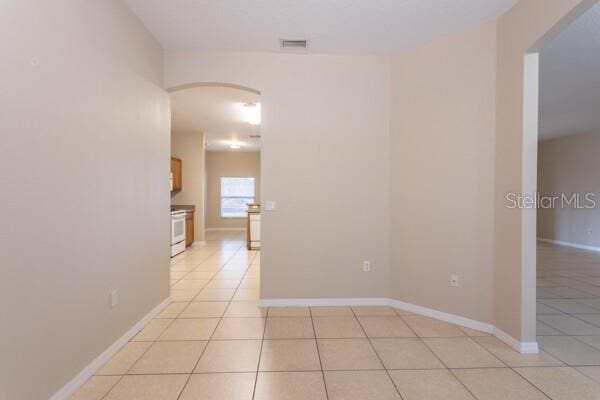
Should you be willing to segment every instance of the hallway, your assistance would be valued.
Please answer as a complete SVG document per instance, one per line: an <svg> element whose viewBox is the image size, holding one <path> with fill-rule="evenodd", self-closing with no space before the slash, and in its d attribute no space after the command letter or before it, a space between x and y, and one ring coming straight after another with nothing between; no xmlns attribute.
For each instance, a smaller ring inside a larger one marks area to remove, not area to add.
<svg viewBox="0 0 600 400"><path fill-rule="evenodd" d="M260 252L246 251L243 232L217 231L208 233L207 245L193 248L172 260L172 303L90 380L73 398L79 400L225 400L268 400L272 399L325 400L402 399L406 400L491 399L600 399L600 380L600 255L544 244L539 246L538 330L542 353L538 355L520 355L492 336L432 319L385 307L330 307L257 309L260 262Z"/></svg>
<svg viewBox="0 0 600 400"><path fill-rule="evenodd" d="M538 341L541 348L568 365L577 367L580 372L600 381L600 319L600 253L598 253L545 243L539 243L538 247L537 328Z"/></svg>

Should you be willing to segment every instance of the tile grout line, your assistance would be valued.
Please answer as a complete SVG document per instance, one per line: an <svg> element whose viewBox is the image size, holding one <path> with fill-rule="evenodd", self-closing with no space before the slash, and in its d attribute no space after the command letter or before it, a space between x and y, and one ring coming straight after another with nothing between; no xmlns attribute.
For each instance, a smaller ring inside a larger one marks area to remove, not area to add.
<svg viewBox="0 0 600 400"><path fill-rule="evenodd" d="M121 382L125 376L130 375L129 372L134 366L149 350L157 341L157 340L167 328L171 326L175 319L172 319L170 323L161 332L154 340L150 341L144 341L140 343L146 343L150 342L150 344L147 348L131 365L123 374L117 375L100 375L96 373L91 377L98 376L119 376L119 379L111 387L100 400L105 399L109 394L117 385L117 384ZM109 360L101 368L109 362L118 354L129 344L135 342L132 340L130 340ZM145 327L139 331L136 335L140 333ZM132 339L136 337L134 336Z"/></svg>
<svg viewBox="0 0 600 400"><path fill-rule="evenodd" d="M190 380L201 359L209 345L211 339L219 325L228 307L223 311L222 315L219 319L205 345L200 355L196 361L178 395L176 400L179 400L188 386ZM188 304L188 306L192 303L194 298L198 296L203 289L207 286L222 269L226 266L229 261L237 251L232 254L216 273L213 276L202 288L199 292ZM211 254L216 254L218 250L214 250L216 251ZM183 310L177 315L179 316L183 311Z"/></svg>
<svg viewBox="0 0 600 400"><path fill-rule="evenodd" d="M156 336L156 338L150 341L140 341L138 342L133 340L141 331L147 327L152 320L136 333L137 334L121 348L118 353L115 354L105 365L109 362L121 351L130 343L145 343L150 342L147 348L129 367L123 374L119 375L119 379L111 387L101 398L100 400L105 399L116 386L123 380L125 376L134 375L129 373L134 366L143 357L158 340L162 335L174 322L176 318L172 318L168 325ZM91 377L98 376L107 376L95 374ZM156 316L153 320L157 319Z"/></svg>
<svg viewBox="0 0 600 400"><path fill-rule="evenodd" d="M265 337L267 321L268 321L268 313L269 309L267 307L267 311L264 320L262 336L260 343L259 354L256 371L254 385L252 393L252 400L254 400L256 394L256 390L258 381L258 377L260 370L260 366ZM248 273L246 272L245 276Z"/></svg>
<svg viewBox="0 0 600 400"><path fill-rule="evenodd" d="M528 379L517 371L516 369L512 368L510 368L511 370L525 381L535 388L541 393L549 399L552 400L552 397L543 391L543 390Z"/></svg>
<svg viewBox="0 0 600 400"><path fill-rule="evenodd" d="M152 343L148 347L136 360L124 375L96 375L99 376L119 376L119 378L102 398L105 398L122 379L127 375L133 376L138 375L174 375L172 374L131 374L130 372L133 367L146 353L155 343L159 342L159 339L170 326L174 323L176 319L187 319L180 317L183 312L191 304L195 302L209 302L214 300L197 300L198 295L212 282L216 280L218 274L223 271L227 264L234 256L240 252L242 246L240 246L232 253L230 255L227 262L220 267L216 272L209 271L213 276L205 283L191 299L182 302L187 304L186 306L182 311L178 312L176 316L172 318L170 322L154 340L148 341L137 341L140 342L148 342ZM499 360L504 367L461 368L456 368L453 370L488 369L510 369L519 376L542 393L548 398L548 395L522 375L515 368L523 369L530 368L557 368L557 366L535 366L535 365L519 367L512 367L507 365L486 347L480 343L474 338L467 334L464 336L455 336L458 337L467 337L477 345L490 354L495 358ZM249 261L245 271L233 293L227 302L227 305L217 324L217 327L225 317L225 313L231 306L234 301L234 298L241 286L243 282L247 277L253 261ZM255 380L255 384L253 392L253 399L256 389L256 385L259 371L260 361L262 350L266 335L266 328L268 321L270 310L267 308L267 315L263 326L263 330L259 355L259 365L257 369ZM571 337L579 343L595 348L595 347L581 340L579 336L595 336L593 335L572 335L566 333L540 321L537 322L549 327L558 331L562 335L552 335L554 336ZM215 250L195 267L189 271L185 271L185 274L178 280L172 283L170 287L172 289L174 285L187 279L186 277L188 276L205 261L214 255L219 252L219 250ZM324 384L326 385L324 376L324 372L319 350L318 341L314 324L312 310L309 306L309 313L317 347L317 353L319 357ZM389 371L381 361L377 352L374 347L371 339L375 339L368 336L364 330L364 328L353 308L351 308L353 315L358 322L370 343L372 347L390 378ZM440 361L447 371L448 370L464 387L464 385L453 372L431 349L424 341L427 337L421 337L417 335L416 336ZM584 323L594 326L597 326L595 324L581 318L576 314L567 313L557 309L557 315L564 315L572 317ZM211 341L218 341L218 339L213 340L212 338L217 328L215 327L206 345L196 363L195 369ZM551 354L566 365L561 367L564 367L574 369L581 367L590 366L588 365L572 365L568 364L558 357ZM194 369L190 374L184 374L188 375L188 379L182 388L178 398L181 396L191 377L194 373ZM565 297L559 297L560 300L571 300L575 303L578 304L587 305L584 303L580 303L578 298L574 299ZM412 332L412 329L406 322L403 315L400 314L396 313ZM560 285L558 286L577 290L581 289L573 288L567 285ZM541 303L550 308L555 309L554 307L543 303L544 299L537 299L542 301ZM248 257L253 260L257 257L255 253L253 257ZM353 369L348 370L339 370L342 371L358 371ZM206 372L206 374L215 373L219 373L217 372ZM392 382L396 388L399 393L399 391L392 379ZM414 369L398 369L401 370L416 370ZM287 372L285 371L272 371L275 372ZM134 342L129 340L128 344ZM222 339L223 342L229 339ZM584 376L588 376L581 372L580 372ZM158 320L162 318L154 318ZM431 369L423 369L427 371ZM239 371L243 373L247 371ZM184 375L183 373L176 375ZM340 338L332 338L335 339L342 339ZM471 392L465 387L467 391ZM600 315L600 309L598 313Z"/></svg>
<svg viewBox="0 0 600 400"><path fill-rule="evenodd" d="M263 329L262 338L260 342L259 355L256 368L255 379L251 398L254 399L255 397L257 384L258 380L258 376L260 371L260 364L262 356L262 352L264 343L264 337L266 328L267 318L265 318L265 323L264 321Z"/></svg>
<svg viewBox="0 0 600 400"><path fill-rule="evenodd" d="M191 270L186 273L186 275L170 286L170 290L172 291L175 284L176 284L183 280L187 276L193 272L200 272L195 270L200 267L203 263L218 252L218 250L214 250L214 251L201 261ZM223 264L217 271L206 271L207 272L212 272L212 276L207 281L197 292L192 298L188 300L188 304L195 301L194 300L199 294L214 278L220 271L224 266ZM180 290L179 288L174 290Z"/></svg>
<svg viewBox="0 0 600 400"><path fill-rule="evenodd" d="M193 374L211 341L219 341L217 340L213 340L214 333L215 333L225 316L235 296L241 285L248 273L248 271L252 264L252 262L256 256L256 253L248 262L245 268L244 274L242 276L234 292L228 301L227 306L223 312L216 326L207 342L206 346L203 351L196 364L192 370L189 380ZM231 255L219 271L216 272L211 280L214 280L218 273L224 270L224 269L234 256L242 249L243 245L240 245L236 251ZM258 373L258 366L257 371L255 375L255 381L253 391L253 398L254 396L254 391L256 387L256 381ZM259 353L259 361L260 359L260 351ZM264 335L264 328L263 330L263 337ZM261 345L261 352L262 350L262 343ZM210 281L206 284L210 283Z"/></svg>
<svg viewBox="0 0 600 400"><path fill-rule="evenodd" d="M493 367L465 367L449 368L445 367L433 368L393 368L387 369L390 371L440 371L450 370L457 371L488 370L507 370L512 368L500 366L495 366ZM560 366L534 366L514 367L521 369L552 369L561 368L574 369L590 366L584 366L570 367L566 365ZM210 372L196 372L191 375L231 374L245 374L252 373L255 371L220 371ZM170 372L158 372L156 373L141 373L127 374L130 376L146 376L169 375L190 375L189 373L183 372L174 373ZM380 368L376 369L370 368L364 369L331 369L325 371L338 372L384 371L387 368ZM319 372L319 370L310 370L300 369L295 371L285 370L277 370L261 371L266 373L303 372ZM119 377L123 375L101 375L101 377ZM349 339L365 339L363 338L346 338ZM309 339L301 339L305 341Z"/></svg>
<svg viewBox="0 0 600 400"><path fill-rule="evenodd" d="M198 267L212 256L216 254L219 250L215 249L198 263L192 270L188 271L183 271L187 273L183 276L174 283L173 282L170 286L171 290L176 283L178 283L186 277L193 272L198 272L200 271L195 271L195 268L199 268ZM219 271L215 272L214 272L209 281L214 278L214 277L218 272ZM185 260L186 259L182 259L174 264L175 265L180 262ZM199 290L201 290L206 286L204 286ZM172 272L174 271L169 271Z"/></svg>
<svg viewBox="0 0 600 400"><path fill-rule="evenodd" d="M547 314L548 315L566 315L595 327L599 327L598 326L581 318L575 313L568 313L561 310L554 306L546 304L544 300L571 300L580 305L587 305L587 304L579 302L577 298L568 298L557 294L558 298L536 298L536 301L558 312L557 314ZM566 332L544 322L538 320L538 316L546 314L536 314L536 323L540 323L562 333L562 335L550 335L553 336L560 336L572 338L580 343L582 343L594 348L594 347L578 339L577 335L571 335ZM560 361L565 364L560 368L571 368L586 376L588 376L577 370L578 366L571 365L554 353L546 350L542 349ZM545 395L550 398L544 391L529 380L515 368L511 368L513 371ZM571 287L567 284L558 284L552 287L563 287L585 293L593 296L593 294L580 289ZM581 283L588 283L579 279L571 277L566 278ZM552 283L556 283L552 281L556 277L544 277L550 279ZM538 269L540 268L540 264L538 261ZM557 275L561 278L564 278L560 275ZM598 298L595 296L591 298ZM538 274L538 279L540 278Z"/></svg>
<svg viewBox="0 0 600 400"><path fill-rule="evenodd" d="M547 323L537 319L541 315L557 315L570 317L596 328L600 328L600 326L584 319L580 317L580 313L571 313L565 312L551 305L544 303L544 300L562 300L573 301L578 304L588 306L586 303L582 303L576 300L580 300L582 299L572 298L558 297L560 298L540 299L536 300L545 306L557 311L557 314L542 314L536 315L536 323L540 323L553 329L562 334L563 335L542 335L545 336L560 336L569 337L586 346L588 346L594 349L599 350L598 348L587 343L579 338L582 336L598 336L593 334L589 335L576 335L570 334ZM572 368L577 366L569 363L561 358L556 354L552 352L547 352L562 362L567 366ZM579 289L571 287L567 285L563 285L559 287L564 287L575 290L583 291ZM586 298L589 299L595 299L599 297ZM590 313L590 315L595 315L595 313ZM598 314L600 314L600 310L598 310ZM593 308L595 307L591 306L589 307Z"/></svg>
<svg viewBox="0 0 600 400"><path fill-rule="evenodd" d="M357 316L355 312L353 307L349 307L354 317L361 329L366 338L384 370L388 378L401 400L404 399L399 389L393 379L389 371L380 356L363 326L360 320Z"/></svg>
<svg viewBox="0 0 600 400"><path fill-rule="evenodd" d="M135 365L157 342L160 342L160 338L169 328L175 321L182 314L185 309L183 309L172 318L169 318L171 321L161 332L154 340L150 341L141 341L144 342L152 342L147 348L117 381L101 399L106 398L113 389L125 376L148 375L174 375L173 373L149 374L131 374L129 373ZM201 353L190 373L181 373L181 375L189 375L186 381L182 387L178 395L177 399L179 399L187 386L190 379L193 374L194 370L202 357L208 346L210 339L206 341L206 344ZM238 252L241 247L241 245L227 260L213 275L199 290L197 294L189 301L185 302L187 304L186 309L190 305L197 296L214 278L227 264L234 254ZM200 262L198 264L194 269L190 270L185 276L195 271L196 273L195 268L197 268L204 262L213 255L217 253L220 250L215 250ZM211 339L214 334L214 330L215 331L223 316L222 315L211 335ZM170 289L171 291L174 285L170 284ZM185 278L182 278L175 283L180 281ZM131 339L128 344L133 342ZM153 319L161 319L161 318L155 318ZM162 318L163 320L168 318ZM96 376L102 376L101 374Z"/></svg>
<svg viewBox="0 0 600 400"><path fill-rule="evenodd" d="M172 320L157 336L155 339L147 341L134 341L135 336L126 343L124 347L128 344L135 342L139 342L143 343L150 342L150 344L146 350L138 357L136 359L123 375L99 375L95 374L90 377L88 381L94 377L99 376L117 376L120 378L112 385L111 385L107 392L102 396L100 400L105 399L116 386L122 381L125 376L132 376L138 374L129 374L134 365L143 357L158 340L170 326L174 323L177 318L183 311L179 312L175 318L168 318ZM169 278L169 291L172 291L174 285L183 279L192 272L196 272L195 269L197 268L204 262L219 251L219 249L215 249L201 261L190 271L183 271L187 273L181 278L173 283ZM197 296L208 284L225 266L237 252L241 249L243 245L240 245L231 255L225 263L212 276L206 283L202 288L200 288L197 294L185 303L189 306ZM193 373L193 369L191 374L189 374L188 379L182 388L178 396L178 400L187 385L187 383ZM197 364L204 353L208 345L208 341L196 363ZM169 263L169 273L173 272L172 271L172 267L177 264L177 262L174 264ZM144 329L147 327L150 321L136 333L136 336ZM153 319L168 319L166 318L160 318L154 317ZM243 277L240 281L240 285L243 279ZM123 351L122 347L119 351ZM254 254L253 260L256 256ZM108 359L107 363L111 361ZM247 274L247 268L246 271ZM214 329L213 332L214 335Z"/></svg>
<svg viewBox="0 0 600 400"><path fill-rule="evenodd" d="M473 396L473 398L477 399L477 397L459 378L441 359L425 342L410 325L403 317L402 315L399 315L401 319L415 335L417 339L419 339L422 344L436 357L445 368L464 389ZM466 334L465 332L465 336L467 336Z"/></svg>
<svg viewBox="0 0 600 400"><path fill-rule="evenodd" d="M513 367L509 365L503 361L493 353L484 346L479 343L475 340L471 338L471 340L495 358L502 364L507 368L511 370L516 374L522 377L525 381L529 383L545 396L549 399L552 400L550 396L543 391L542 389L535 385L523 376L515 369L517 367Z"/></svg>
<svg viewBox="0 0 600 400"><path fill-rule="evenodd" d="M323 382L325 391L326 399L329 400L329 396L328 392L327 383L325 377L325 373L324 371L322 362L319 348L319 344L314 323L314 321L311 307L308 307L311 324L313 330L314 338L316 346L321 372Z"/></svg>

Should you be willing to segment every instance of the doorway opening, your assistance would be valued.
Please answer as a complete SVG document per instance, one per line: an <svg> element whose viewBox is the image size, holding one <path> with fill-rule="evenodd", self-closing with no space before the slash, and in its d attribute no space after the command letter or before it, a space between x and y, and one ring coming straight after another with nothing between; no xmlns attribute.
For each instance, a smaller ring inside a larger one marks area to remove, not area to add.
<svg viewBox="0 0 600 400"><path fill-rule="evenodd" d="M210 83L185 86L171 89L171 156L172 174L171 209L172 220L184 218L185 244L172 251L171 270L171 290L173 302L220 302L225 308L230 301L258 301L260 268L261 170L261 113L260 92L235 85ZM176 227L172 226L172 239Z"/></svg>
<svg viewBox="0 0 600 400"><path fill-rule="evenodd" d="M597 178L600 172L597 154L600 149L600 115L597 111L600 98L600 58L597 54L600 32L593 28L600 19L600 3L583 10L578 9L562 21L525 57L524 108L524 173L523 190L525 194L535 195L535 207L523 211L524 274L532 274L531 285L525 289L524 310L533 310L531 314L540 348L568 364L573 363L576 352L600 359L600 349L582 340L582 335L600 335L600 251L600 183Z"/></svg>

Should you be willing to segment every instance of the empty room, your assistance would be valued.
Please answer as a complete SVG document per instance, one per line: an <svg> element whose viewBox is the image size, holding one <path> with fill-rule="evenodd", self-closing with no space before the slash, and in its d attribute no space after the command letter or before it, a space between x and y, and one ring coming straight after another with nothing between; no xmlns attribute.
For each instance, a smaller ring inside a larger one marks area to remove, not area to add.
<svg viewBox="0 0 600 400"><path fill-rule="evenodd" d="M0 400L600 400L600 164L597 159L600 142L600 5L597 0L383 0L302 1L280 0L4 0L0 6L2 53L0 179L1 228L0 243Z"/></svg>

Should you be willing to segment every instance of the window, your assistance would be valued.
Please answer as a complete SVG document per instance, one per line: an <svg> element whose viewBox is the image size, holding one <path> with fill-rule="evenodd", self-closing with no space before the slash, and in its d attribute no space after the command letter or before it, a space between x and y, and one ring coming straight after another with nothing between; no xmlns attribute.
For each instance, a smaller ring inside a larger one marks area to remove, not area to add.
<svg viewBox="0 0 600 400"><path fill-rule="evenodd" d="M254 203L255 197L255 179L252 177L221 177L221 218L242 218L246 217L247 207L248 204Z"/></svg>

